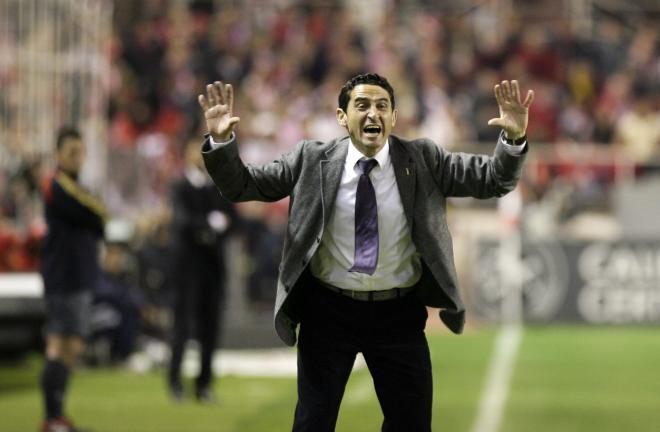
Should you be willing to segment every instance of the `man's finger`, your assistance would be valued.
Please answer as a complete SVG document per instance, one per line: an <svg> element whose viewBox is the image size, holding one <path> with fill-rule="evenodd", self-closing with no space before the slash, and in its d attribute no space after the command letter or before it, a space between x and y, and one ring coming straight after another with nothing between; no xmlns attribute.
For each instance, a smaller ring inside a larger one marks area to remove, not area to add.
<svg viewBox="0 0 660 432"><path fill-rule="evenodd" d="M200 94L198 96L198 100L199 104L204 112L206 112L208 109L208 104L204 95Z"/></svg>
<svg viewBox="0 0 660 432"><path fill-rule="evenodd" d="M240 117L233 117L229 119L229 127L232 127L236 124L240 122Z"/></svg>
<svg viewBox="0 0 660 432"><path fill-rule="evenodd" d="M225 86L225 90L227 99L226 102L228 106L230 116L231 115L233 114L233 88L231 84L226 84Z"/></svg>
<svg viewBox="0 0 660 432"><path fill-rule="evenodd" d="M210 107L213 107L217 105L221 104L220 95L217 89L216 83L212 83L214 84L211 84L211 88L210 91L213 99L210 102Z"/></svg>
<svg viewBox="0 0 660 432"><path fill-rule="evenodd" d="M503 94L505 102L506 101L510 101L511 99L511 91L509 81L505 80L501 82L501 86L503 90Z"/></svg>
<svg viewBox="0 0 660 432"><path fill-rule="evenodd" d="M497 83L494 87L494 92L497 103L501 106L504 102L502 92L501 86L498 84Z"/></svg>
<svg viewBox="0 0 660 432"><path fill-rule="evenodd" d="M493 126L504 127L504 120L501 118L492 118L494 119L490 119L487 124L490 126Z"/></svg>
<svg viewBox="0 0 660 432"><path fill-rule="evenodd" d="M223 84L221 81L215 81L214 84L214 88L218 98L218 104L225 104L225 97L224 93Z"/></svg>
<svg viewBox="0 0 660 432"><path fill-rule="evenodd" d="M214 106L218 103L215 96L213 84L207 84L206 88L208 101L209 106Z"/></svg>
<svg viewBox="0 0 660 432"><path fill-rule="evenodd" d="M534 98L534 92L533 90L529 90L526 97L525 102L524 100L523 105L525 108L529 108Z"/></svg>
<svg viewBox="0 0 660 432"><path fill-rule="evenodd" d="M521 102L519 84L517 80L512 80L511 83L512 96L514 101L518 103L520 103Z"/></svg>

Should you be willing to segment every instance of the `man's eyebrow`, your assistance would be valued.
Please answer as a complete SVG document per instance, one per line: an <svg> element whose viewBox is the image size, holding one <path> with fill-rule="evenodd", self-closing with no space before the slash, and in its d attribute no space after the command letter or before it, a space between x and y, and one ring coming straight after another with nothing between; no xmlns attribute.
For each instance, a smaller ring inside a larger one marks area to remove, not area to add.
<svg viewBox="0 0 660 432"><path fill-rule="evenodd" d="M360 102L369 101L373 100L372 99L362 96L364 97L355 97L354 100L355 103ZM388 103L389 103L389 99L385 97L381 98L375 99L376 102L380 102L384 101Z"/></svg>

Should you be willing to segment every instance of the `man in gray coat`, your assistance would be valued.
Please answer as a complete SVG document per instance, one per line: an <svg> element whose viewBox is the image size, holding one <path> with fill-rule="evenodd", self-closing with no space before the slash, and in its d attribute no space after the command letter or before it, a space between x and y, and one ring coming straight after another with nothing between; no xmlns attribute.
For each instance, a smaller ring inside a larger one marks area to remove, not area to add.
<svg viewBox="0 0 660 432"><path fill-rule="evenodd" d="M233 86L219 82L207 85L207 95L198 95L209 132L202 148L206 167L223 196L232 201L276 201L289 196L289 216L277 288L274 323L278 334L287 345L295 345L298 324L298 396L293 431L334 431L344 389L357 353L362 352L374 382L376 393L384 415L382 431L431 431L432 382L431 362L424 330L427 314L425 305L439 308L442 321L455 333L461 333L464 326L464 307L459 295L450 234L446 223L446 198L451 196L500 197L515 188L527 149L525 134L533 92L529 91L522 102L518 82L503 81L494 88L501 115L488 123L503 129L492 157L447 152L426 138L409 141L390 134L397 120L394 91L386 79L374 73L352 77L340 90L336 113L339 124L347 129L349 135L326 142L303 141L280 159L261 166L246 165L241 161L234 129L240 118L233 115Z"/></svg>

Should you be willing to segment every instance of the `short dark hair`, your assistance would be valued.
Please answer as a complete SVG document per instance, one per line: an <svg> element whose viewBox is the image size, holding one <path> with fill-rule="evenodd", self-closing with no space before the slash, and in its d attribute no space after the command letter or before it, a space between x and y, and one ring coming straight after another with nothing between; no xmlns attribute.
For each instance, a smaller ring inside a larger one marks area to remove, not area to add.
<svg viewBox="0 0 660 432"><path fill-rule="evenodd" d="M70 126L62 126L59 130L57 134L56 143L56 150L59 151L62 147L65 141L70 138L77 139L81 139L81 135L78 129Z"/></svg>
<svg viewBox="0 0 660 432"><path fill-rule="evenodd" d="M354 87L361 84L370 84L380 86L388 92L393 110L395 107L395 102L394 89L387 80L387 79L375 73L367 73L354 76L343 85L338 96L338 105L343 111L347 110L349 99L350 101L350 94Z"/></svg>

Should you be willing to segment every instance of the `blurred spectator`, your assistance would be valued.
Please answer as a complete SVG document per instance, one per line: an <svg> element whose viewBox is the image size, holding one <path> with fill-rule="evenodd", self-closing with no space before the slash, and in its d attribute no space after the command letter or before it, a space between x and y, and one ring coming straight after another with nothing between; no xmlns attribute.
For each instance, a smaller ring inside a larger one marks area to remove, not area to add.
<svg viewBox="0 0 660 432"><path fill-rule="evenodd" d="M92 355L91 360L96 364L113 364L125 361L134 350L140 329L140 311L145 300L137 289L131 274L131 268L128 244L121 242L107 242L101 264L102 270L100 278L94 290L93 306L91 320L91 332L90 351Z"/></svg>
<svg viewBox="0 0 660 432"><path fill-rule="evenodd" d="M43 204L40 190L43 177L41 161L35 160L30 162L26 162L12 175L0 178L0 271L19 271L24 272L37 270L39 261L39 252L41 241L45 231L45 224L43 216Z"/></svg>
<svg viewBox="0 0 660 432"><path fill-rule="evenodd" d="M247 266L246 270L247 284L247 296L252 307L260 311L270 311L275 298L278 272L284 235L288 206L276 203L246 202L238 204L238 210L242 213L241 232L244 243L244 249L247 255Z"/></svg>
<svg viewBox="0 0 660 432"><path fill-rule="evenodd" d="M134 248L140 291L146 301L142 307L142 334L160 341L168 340L172 320L171 313L171 307L173 303L172 270L172 251L170 227L170 218L167 213L138 217L137 232L134 239Z"/></svg>
<svg viewBox="0 0 660 432"><path fill-rule="evenodd" d="M46 432L70 432L76 430L64 415L64 402L70 375L84 349L86 339L89 334L89 324L92 292L99 280L98 244L103 235L107 212L103 204L83 188L77 180L85 159L85 147L78 130L64 127L58 132L56 147L57 171L44 185L45 213L49 229L43 243L41 270L43 279L47 319L45 360L41 376L41 384L45 415L41 431Z"/></svg>
<svg viewBox="0 0 660 432"><path fill-rule="evenodd" d="M522 62L529 74L533 77L543 81L552 82L559 82L562 78L562 67L561 60L550 38L546 27L539 25L530 25L522 28L519 41L517 45L516 55Z"/></svg>
<svg viewBox="0 0 660 432"><path fill-rule="evenodd" d="M660 99L660 83L655 88L639 85L635 87L632 97L633 101L631 109L625 112L618 120L616 124L616 137L624 152L639 165L651 162L654 156L657 157L660 153L660 107L658 103Z"/></svg>
<svg viewBox="0 0 660 432"><path fill-rule="evenodd" d="M611 143L614 135L614 128L619 118L625 111L630 102L630 90L632 83L631 76L626 73L614 73L606 77L601 91L595 106L595 111L596 131L601 142Z"/></svg>
<svg viewBox="0 0 660 432"><path fill-rule="evenodd" d="M174 287L174 316L170 363L168 377L169 388L175 400L183 399L183 384L181 378L181 366L187 339L195 338L200 344L200 371L195 382L195 396L201 402L209 402L213 400L212 385L213 381L212 358L217 343L221 321L221 313L225 292L224 285L226 273L224 248L228 233L237 225L238 221L233 205L220 196L204 168L198 140L196 136L185 145L185 166L183 176L172 185L173 218L172 222L173 238L172 282Z"/></svg>

